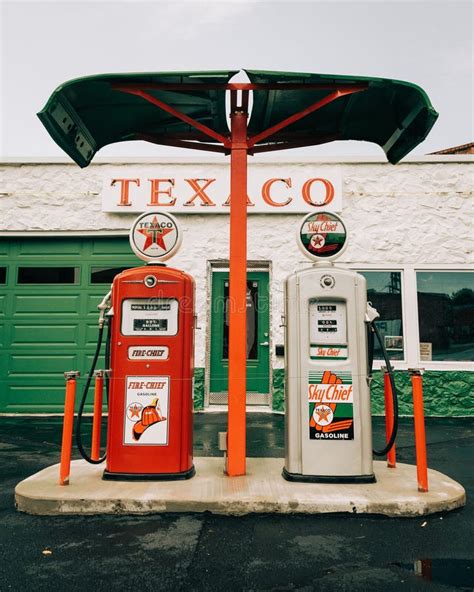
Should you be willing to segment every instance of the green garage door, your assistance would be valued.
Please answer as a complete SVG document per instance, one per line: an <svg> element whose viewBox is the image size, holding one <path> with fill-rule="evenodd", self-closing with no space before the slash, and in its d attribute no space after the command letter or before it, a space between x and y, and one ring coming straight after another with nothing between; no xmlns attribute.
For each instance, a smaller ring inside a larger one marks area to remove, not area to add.
<svg viewBox="0 0 474 592"><path fill-rule="evenodd" d="M64 371L80 370L79 392L82 387L95 350L98 314L97 305L108 290L113 276L122 269L143 264L131 252L127 237L113 238L67 238L57 237L45 239L0 239L0 413L43 413L62 412L64 399ZM103 367L102 360L97 367Z"/></svg>

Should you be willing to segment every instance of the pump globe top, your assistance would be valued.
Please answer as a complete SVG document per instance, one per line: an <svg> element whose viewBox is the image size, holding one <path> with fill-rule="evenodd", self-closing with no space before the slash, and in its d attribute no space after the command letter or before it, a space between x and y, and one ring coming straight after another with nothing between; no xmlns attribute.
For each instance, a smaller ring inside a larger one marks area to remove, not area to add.
<svg viewBox="0 0 474 592"><path fill-rule="evenodd" d="M129 234L130 246L137 257L148 263L160 263L172 257L179 250L182 240L182 234L178 225L176 218L170 214L160 211L152 211L140 215L133 223Z"/></svg>
<svg viewBox="0 0 474 592"><path fill-rule="evenodd" d="M314 261L332 261L340 256L347 246L347 231L344 223L340 217L333 213L324 211L310 213L301 221L297 228L296 236L298 246L305 256Z"/></svg>

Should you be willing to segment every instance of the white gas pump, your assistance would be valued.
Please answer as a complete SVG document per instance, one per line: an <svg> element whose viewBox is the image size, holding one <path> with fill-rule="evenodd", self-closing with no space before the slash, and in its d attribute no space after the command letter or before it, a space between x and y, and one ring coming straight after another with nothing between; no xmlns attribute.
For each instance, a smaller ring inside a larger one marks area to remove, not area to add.
<svg viewBox="0 0 474 592"><path fill-rule="evenodd" d="M346 229L341 219L332 213L321 212L306 216L298 229L297 236L299 247L314 263L312 267L295 272L285 280L285 363L286 379L285 392L286 412L285 439L286 451L283 475L287 480L333 482L374 482L370 398L371 363L373 347L374 320L380 315L367 301L365 279L361 274L334 266L332 262L342 253L347 243ZM397 425L387 446L380 453L385 454L394 443ZM391 375L394 396L395 390Z"/></svg>

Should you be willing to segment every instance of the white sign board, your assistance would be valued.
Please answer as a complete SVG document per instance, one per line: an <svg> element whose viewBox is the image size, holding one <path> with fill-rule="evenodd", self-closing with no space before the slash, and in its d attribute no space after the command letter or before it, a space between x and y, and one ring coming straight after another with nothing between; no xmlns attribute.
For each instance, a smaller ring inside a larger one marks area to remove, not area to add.
<svg viewBox="0 0 474 592"><path fill-rule="evenodd" d="M128 358L131 360L167 360L169 357L169 350L168 346L129 346L128 351Z"/></svg>
<svg viewBox="0 0 474 592"><path fill-rule="evenodd" d="M123 443L127 445L168 445L169 405L169 376L127 376L126 381L125 415Z"/></svg>
<svg viewBox="0 0 474 592"><path fill-rule="evenodd" d="M227 214L230 210L230 166L191 164L160 164L155 167L121 167L116 170L108 168L103 177L102 208L103 212L126 213L156 211L191 214L218 213ZM278 165L248 167L248 213L306 213L322 210L336 212L342 211L342 185L340 168L335 165L300 165L284 163Z"/></svg>

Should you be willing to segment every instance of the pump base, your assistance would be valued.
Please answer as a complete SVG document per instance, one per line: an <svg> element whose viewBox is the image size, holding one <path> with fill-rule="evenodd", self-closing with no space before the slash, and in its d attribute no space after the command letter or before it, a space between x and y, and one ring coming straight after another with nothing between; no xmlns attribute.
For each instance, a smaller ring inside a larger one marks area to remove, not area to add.
<svg viewBox="0 0 474 592"><path fill-rule="evenodd" d="M339 476L317 475L306 475L291 473L287 471L285 466L282 471L282 475L285 480L295 482L324 483L375 483L376 481L375 474L363 475L349 475Z"/></svg>
<svg viewBox="0 0 474 592"><path fill-rule="evenodd" d="M186 480L192 478L196 472L193 464L190 469L186 471L177 473L142 474L140 473L122 473L110 472L105 469L102 478L103 480L128 481L163 481Z"/></svg>

